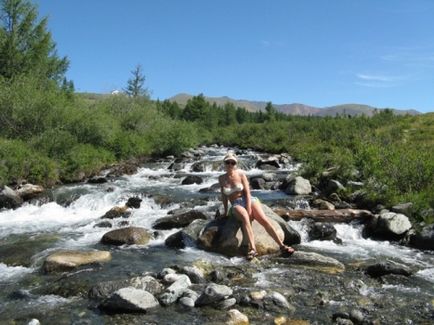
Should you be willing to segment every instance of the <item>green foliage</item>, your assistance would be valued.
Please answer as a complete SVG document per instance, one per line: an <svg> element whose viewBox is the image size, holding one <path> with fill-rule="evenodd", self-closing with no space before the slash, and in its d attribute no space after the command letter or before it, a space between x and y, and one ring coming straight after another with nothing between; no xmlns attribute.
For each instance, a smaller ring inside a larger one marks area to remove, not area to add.
<svg viewBox="0 0 434 325"><path fill-rule="evenodd" d="M85 178L98 172L102 168L115 161L114 155L109 151L101 148L97 148L89 144L78 144L70 149L64 159L61 171L61 179L65 181L74 181L82 178L80 174L84 174Z"/></svg>
<svg viewBox="0 0 434 325"><path fill-rule="evenodd" d="M34 183L50 185L53 185L57 179L57 166L55 162L30 148L26 143L19 140L9 140L0 138L0 183L6 184L17 183L24 180Z"/></svg>
<svg viewBox="0 0 434 325"><path fill-rule="evenodd" d="M31 74L43 80L53 80L60 84L64 80L64 76L69 64L67 58L59 58L56 53L55 46L50 34L47 30L47 18L37 21L38 15L36 7L31 1L25 0L0 0L0 76L10 79L22 74Z"/></svg>

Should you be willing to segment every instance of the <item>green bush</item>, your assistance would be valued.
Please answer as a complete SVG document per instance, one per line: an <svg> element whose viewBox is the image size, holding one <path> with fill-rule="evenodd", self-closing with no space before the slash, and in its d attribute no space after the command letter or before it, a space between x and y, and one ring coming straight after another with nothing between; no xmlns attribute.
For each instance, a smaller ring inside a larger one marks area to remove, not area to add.
<svg viewBox="0 0 434 325"><path fill-rule="evenodd" d="M78 144L72 148L67 154L63 162L61 177L63 181L74 181L82 179L84 177L88 177L96 173L109 164L115 161L114 155L109 151L102 148L97 148L89 144Z"/></svg>
<svg viewBox="0 0 434 325"><path fill-rule="evenodd" d="M25 180L29 182L37 184L52 185L58 180L58 170L57 165L54 161L30 148L26 143L20 140L7 140L0 137L0 183L9 184L18 183Z"/></svg>

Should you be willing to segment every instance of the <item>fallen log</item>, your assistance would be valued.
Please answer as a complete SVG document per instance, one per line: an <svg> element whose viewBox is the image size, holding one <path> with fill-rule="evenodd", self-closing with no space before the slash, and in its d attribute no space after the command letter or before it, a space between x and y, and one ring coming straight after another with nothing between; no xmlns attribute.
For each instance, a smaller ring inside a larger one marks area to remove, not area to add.
<svg viewBox="0 0 434 325"><path fill-rule="evenodd" d="M354 220L365 222L371 219L374 215L370 211L366 210L349 209L327 210L290 210L280 208L273 210L273 211L286 220L292 220L297 221L301 220L305 218L310 218L318 222L329 222L344 223L348 223Z"/></svg>

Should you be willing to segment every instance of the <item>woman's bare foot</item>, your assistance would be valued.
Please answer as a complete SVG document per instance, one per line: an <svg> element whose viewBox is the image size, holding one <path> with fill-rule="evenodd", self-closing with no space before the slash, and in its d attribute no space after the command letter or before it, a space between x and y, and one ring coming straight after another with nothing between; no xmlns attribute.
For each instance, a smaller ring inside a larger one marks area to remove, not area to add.
<svg viewBox="0 0 434 325"><path fill-rule="evenodd" d="M280 245L280 251L282 256L284 257L288 257L292 255L295 251L292 247L286 245L282 245L281 247Z"/></svg>

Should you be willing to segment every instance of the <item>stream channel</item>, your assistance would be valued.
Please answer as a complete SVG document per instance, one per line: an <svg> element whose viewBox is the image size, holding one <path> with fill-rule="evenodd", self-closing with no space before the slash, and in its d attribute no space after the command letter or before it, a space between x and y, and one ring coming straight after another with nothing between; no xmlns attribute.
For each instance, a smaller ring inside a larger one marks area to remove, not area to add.
<svg viewBox="0 0 434 325"><path fill-rule="evenodd" d="M104 184L83 183L59 186L48 191L40 198L26 203L18 209L0 211L0 324L27 324L34 318L45 324L219 324L225 323L225 313L210 307L186 309L176 304L143 314L108 314L101 311L86 295L92 285L103 281L123 279L150 272L159 273L164 267L190 265L200 261L226 272L227 284L236 291L249 290L277 291L283 294L294 308L291 313L242 306L238 304L233 306L248 316L251 324L274 324L275 318L283 315L289 319L304 320L306 324L333 324L333 315L357 310L363 314L365 323L382 324L434 324L434 255L432 251L423 251L402 246L392 242L376 241L362 237L362 224L334 224L342 244L329 241L310 241L302 221L289 221L290 225L300 233L302 242L294 247L298 250L317 253L337 259L345 265L345 272L332 273L317 269L281 263L266 258L252 264L241 257L230 258L217 254L203 251L193 246L177 250L165 247L165 239L180 229L159 231L159 235L148 244L116 247L101 245L100 241L105 232L121 227L126 219L112 219L113 228L94 227L105 213L115 206L123 205L131 197L141 197L141 208L133 209L128 221L129 225L151 229L155 221L167 215L169 211L182 207L198 210L213 218L218 209L223 210L217 191L198 191L216 184L218 176L223 173L222 159L229 148L212 146L199 148L201 154L187 161L180 170L169 169L175 158L170 158L144 163L135 174L111 178ZM59 249L108 250L113 255L110 262L82 268L82 272L46 274L40 270L44 260L51 253ZM253 190L252 194L271 207L278 206L288 208L309 208L308 198L290 196L278 190ZM389 260L409 266L413 271L412 276L387 276L377 280L367 276L363 270L367 264ZM262 154L251 150L240 150L239 155L241 166L250 178L265 172L255 167L255 163ZM273 173L287 175L297 171L297 164L287 163ZM182 185L181 181L188 175L201 176L203 184ZM191 166L200 161L205 168L200 172L193 172Z"/></svg>

